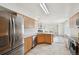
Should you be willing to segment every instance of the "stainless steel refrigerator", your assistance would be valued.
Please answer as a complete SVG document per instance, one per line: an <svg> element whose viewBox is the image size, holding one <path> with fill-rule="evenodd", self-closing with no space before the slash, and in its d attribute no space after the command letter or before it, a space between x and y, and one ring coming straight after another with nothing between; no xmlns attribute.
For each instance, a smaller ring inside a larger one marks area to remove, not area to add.
<svg viewBox="0 0 79 59"><path fill-rule="evenodd" d="M0 54L3 55L23 55L24 54L23 45L23 16L20 15L16 13L12 12L2 12L1 10L0 15Z"/></svg>

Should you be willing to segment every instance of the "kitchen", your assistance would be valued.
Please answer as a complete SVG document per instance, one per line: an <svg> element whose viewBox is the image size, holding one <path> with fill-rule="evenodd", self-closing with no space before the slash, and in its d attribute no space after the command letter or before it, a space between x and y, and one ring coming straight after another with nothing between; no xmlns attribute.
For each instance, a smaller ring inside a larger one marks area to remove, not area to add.
<svg viewBox="0 0 79 59"><path fill-rule="evenodd" d="M60 47L58 48L58 47L56 44L57 48L56 49L54 50L53 50L54 48L52 48L53 47L55 43L55 39L57 40L56 43L58 43L59 46L61 42L62 41L63 41L62 45L66 44L65 45L65 46L69 52L68 53L68 55L74 55L79 54L79 50L77 49L79 49L78 36L78 31L79 31L77 26L79 26L79 25L76 20L77 19L78 21L78 15L79 15L77 7L78 8L79 8L78 6L79 4L70 4L66 3L68 4L57 3L59 4L55 3L56 4L50 3L45 3L46 7L47 6L48 10L44 12L42 8L44 7L41 7L45 4L41 3L35 3L37 4L33 3L23 3L25 4L19 3L11 4L5 3L1 3L0 6L0 54L5 55L27 55L36 48L44 44L46 44L45 46L52 46L51 48L52 52L53 51L57 49L59 49ZM60 51L60 53L57 55L61 55L61 52L62 52L62 56L64 53L64 49L63 52L62 51L62 47L61 50L58 50L57 51L59 52ZM51 53L52 55L56 54L57 52L55 53L54 51L54 54L50 51L50 52L46 52L50 54ZM65 39L60 37L64 37L68 39L63 40L60 39ZM5 36L6 34L8 38L3 37ZM63 12L62 9L58 9L60 8L64 8L63 9ZM36 51L36 55L40 55L37 53ZM74 41L75 43L73 44L72 42ZM40 50L40 48L36 49L39 50ZM42 47L45 49L44 46ZM74 38L75 40L75 41L73 40ZM41 55L43 53L42 51ZM56 20L51 20L54 19ZM2 40L5 39L7 40ZM67 55L67 52L65 52L66 53ZM34 53L33 51L32 53ZM57 7L54 7L55 6ZM5 30L6 29L8 30Z"/></svg>

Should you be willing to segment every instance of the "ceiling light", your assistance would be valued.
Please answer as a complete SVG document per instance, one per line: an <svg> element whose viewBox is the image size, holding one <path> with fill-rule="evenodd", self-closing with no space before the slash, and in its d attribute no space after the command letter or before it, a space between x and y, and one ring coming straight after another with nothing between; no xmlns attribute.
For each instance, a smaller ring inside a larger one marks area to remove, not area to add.
<svg viewBox="0 0 79 59"><path fill-rule="evenodd" d="M40 5L43 10L46 14L49 14L49 12L45 4L46 3L40 3Z"/></svg>

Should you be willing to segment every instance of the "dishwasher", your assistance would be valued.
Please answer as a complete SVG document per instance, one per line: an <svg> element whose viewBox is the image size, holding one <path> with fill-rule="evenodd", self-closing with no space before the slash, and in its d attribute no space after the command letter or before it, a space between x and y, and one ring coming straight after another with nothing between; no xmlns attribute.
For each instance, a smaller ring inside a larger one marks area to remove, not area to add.
<svg viewBox="0 0 79 59"><path fill-rule="evenodd" d="M32 48L36 46L36 35L33 35L32 42Z"/></svg>

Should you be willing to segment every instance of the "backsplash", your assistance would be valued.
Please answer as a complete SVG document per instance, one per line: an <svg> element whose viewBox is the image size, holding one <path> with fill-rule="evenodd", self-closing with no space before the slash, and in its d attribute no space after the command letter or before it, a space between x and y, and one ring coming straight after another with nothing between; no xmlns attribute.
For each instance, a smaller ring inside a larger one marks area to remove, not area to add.
<svg viewBox="0 0 79 59"><path fill-rule="evenodd" d="M38 34L37 33L37 29L35 28L27 28L29 29L24 29L24 37L28 37L34 35Z"/></svg>

